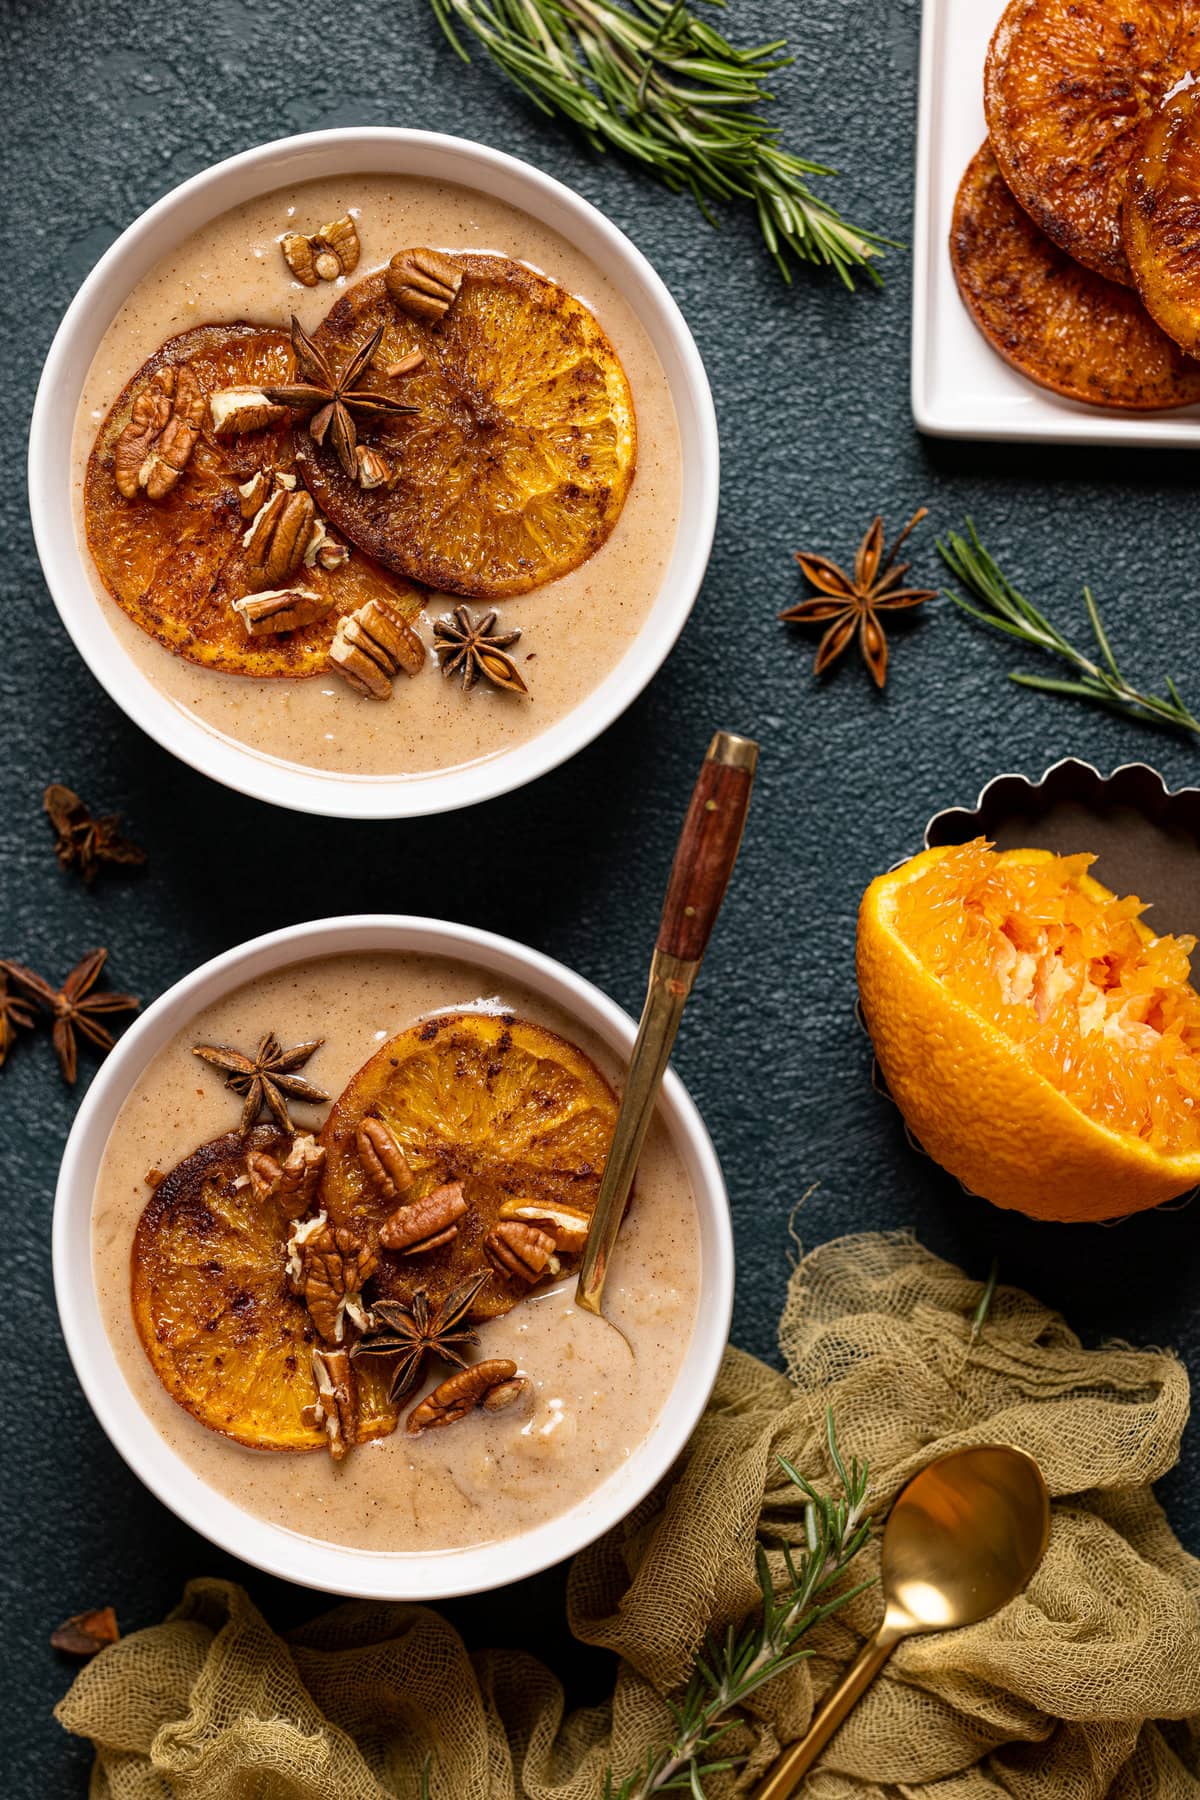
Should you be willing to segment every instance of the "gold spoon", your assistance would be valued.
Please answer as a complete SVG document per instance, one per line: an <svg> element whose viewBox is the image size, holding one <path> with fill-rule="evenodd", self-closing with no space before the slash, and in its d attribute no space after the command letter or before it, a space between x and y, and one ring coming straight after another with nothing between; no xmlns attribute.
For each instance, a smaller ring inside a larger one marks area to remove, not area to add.
<svg viewBox="0 0 1200 1800"><path fill-rule="evenodd" d="M691 992L740 847L758 754L758 745L745 737L718 731L713 738L695 786L672 867L644 1007L601 1184L582 1257L575 1303L599 1316L610 1256L622 1223L636 1168L685 1004Z"/></svg>
<svg viewBox="0 0 1200 1800"><path fill-rule="evenodd" d="M883 1535L881 1580L886 1608L883 1622L823 1704L803 1738L788 1748L753 1794L753 1800L787 1800L900 1641L910 1636L971 1625L990 1616L1022 1592L1040 1563L1049 1538L1049 1493L1039 1466L1027 1452L1005 1445L967 1447L936 1459L908 1482L895 1500Z"/></svg>

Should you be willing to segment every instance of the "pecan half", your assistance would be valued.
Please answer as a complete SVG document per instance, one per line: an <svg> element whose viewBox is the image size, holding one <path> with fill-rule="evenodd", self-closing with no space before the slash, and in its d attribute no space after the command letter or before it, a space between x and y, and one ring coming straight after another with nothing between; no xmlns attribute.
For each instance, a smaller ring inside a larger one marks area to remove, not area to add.
<svg viewBox="0 0 1200 1800"><path fill-rule="evenodd" d="M161 499L173 489L187 465L204 422L206 400L197 377L188 364L161 368L134 401L129 421L121 433L114 450L114 475L119 492L130 500L143 490L151 500Z"/></svg>
<svg viewBox="0 0 1200 1800"><path fill-rule="evenodd" d="M354 221L349 214L320 227L318 231L312 234L286 233L279 242L286 262L298 281L308 287L315 287L319 280L335 280L341 275L350 273L357 265L360 254L360 246Z"/></svg>
<svg viewBox="0 0 1200 1800"><path fill-rule="evenodd" d="M554 1237L530 1223L515 1219L499 1221L484 1241L484 1251L500 1272L533 1285L546 1274L558 1274L560 1270Z"/></svg>
<svg viewBox="0 0 1200 1800"><path fill-rule="evenodd" d="M318 1330L327 1343L340 1344L344 1341L347 1320L360 1331L369 1323L362 1299L362 1289L378 1267L378 1257L347 1227L336 1227L326 1222L304 1245L303 1258L304 1300Z"/></svg>
<svg viewBox="0 0 1200 1800"><path fill-rule="evenodd" d="M425 645L408 624L382 602L374 599L339 620L327 657L327 666L347 680L352 687L374 699L385 700L391 696L391 677L403 669L410 675L416 674L425 662Z"/></svg>
<svg viewBox="0 0 1200 1800"><path fill-rule="evenodd" d="M279 485L266 499L242 537L247 563L251 569L260 573L267 584L276 585L286 582L303 564L316 519L315 505L310 495L303 489L291 491Z"/></svg>
<svg viewBox="0 0 1200 1800"><path fill-rule="evenodd" d="M392 257L384 275L386 289L394 304L413 318L434 322L444 317L458 295L465 272L462 264L453 257L426 246L399 251Z"/></svg>
<svg viewBox="0 0 1200 1800"><path fill-rule="evenodd" d="M232 387L214 391L209 398L209 410L213 432L218 437L257 431L282 424L289 416L287 408L270 402L260 388Z"/></svg>
<svg viewBox="0 0 1200 1800"><path fill-rule="evenodd" d="M410 1256L425 1254L450 1242L458 1235L458 1222L468 1211L461 1181L439 1187L418 1201L399 1207L380 1226L379 1240L383 1248Z"/></svg>
<svg viewBox="0 0 1200 1800"><path fill-rule="evenodd" d="M312 1423L324 1426L330 1455L335 1462L342 1460L357 1440L357 1387L355 1374L348 1350L319 1348L312 1352L312 1366L319 1397L312 1411Z"/></svg>
<svg viewBox="0 0 1200 1800"><path fill-rule="evenodd" d="M549 1206L526 1200L505 1200L498 1211L500 1219L516 1219L531 1223L552 1237L557 1251L570 1256L583 1251L591 1220L587 1213L564 1207Z"/></svg>
<svg viewBox="0 0 1200 1800"><path fill-rule="evenodd" d="M406 1427L407 1433L415 1435L428 1428L450 1425L460 1420L480 1405L485 1405L489 1396L498 1388L509 1386L517 1374L517 1364L507 1359L492 1359L475 1363L454 1373L422 1399L408 1416Z"/></svg>
<svg viewBox="0 0 1200 1800"><path fill-rule="evenodd" d="M292 631L324 617L332 608L333 596L302 587L258 591L232 602L232 608L241 617L249 636L255 637Z"/></svg>
<svg viewBox="0 0 1200 1800"><path fill-rule="evenodd" d="M359 1125L355 1138L356 1151L365 1176L376 1197L388 1203L395 1203L412 1185L413 1177L398 1141L382 1119L367 1117Z"/></svg>

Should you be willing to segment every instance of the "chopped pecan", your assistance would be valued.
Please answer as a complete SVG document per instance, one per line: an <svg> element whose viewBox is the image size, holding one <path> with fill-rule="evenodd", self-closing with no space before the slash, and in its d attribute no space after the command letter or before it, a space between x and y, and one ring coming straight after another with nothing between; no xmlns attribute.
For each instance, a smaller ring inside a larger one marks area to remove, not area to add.
<svg viewBox="0 0 1200 1800"><path fill-rule="evenodd" d="M348 546L330 537L325 521L319 515L315 518L303 555L304 566L308 568L319 566L328 572L340 567L349 559L350 553Z"/></svg>
<svg viewBox="0 0 1200 1800"><path fill-rule="evenodd" d="M249 636L254 637L292 631L324 617L333 608L332 596L301 587L259 591L231 602L233 609L241 617Z"/></svg>
<svg viewBox="0 0 1200 1800"><path fill-rule="evenodd" d="M414 1435L428 1428L453 1424L487 1401L494 1390L512 1383L517 1374L517 1364L507 1359L491 1359L476 1363L455 1372L422 1399L408 1416L405 1430Z"/></svg>
<svg viewBox="0 0 1200 1800"><path fill-rule="evenodd" d="M386 485L391 481L393 473L391 465L381 453L367 445L360 444L356 446L357 478L359 484L365 491Z"/></svg>
<svg viewBox="0 0 1200 1800"><path fill-rule="evenodd" d="M303 1246L304 1300L318 1330L327 1343L340 1344L344 1339L347 1319L359 1330L366 1329L368 1321L361 1291L378 1266L378 1257L348 1228L325 1223Z"/></svg>
<svg viewBox="0 0 1200 1800"><path fill-rule="evenodd" d="M382 366L382 372L389 379L395 379L414 372L424 364L425 358L424 353L419 350L413 350L396 361L388 363Z"/></svg>
<svg viewBox="0 0 1200 1800"><path fill-rule="evenodd" d="M325 1160L325 1150L312 1134L301 1134L296 1137L282 1164L263 1152L250 1152L247 1158L247 1167L255 1197L260 1200L273 1199L287 1218L298 1219L315 1201Z"/></svg>
<svg viewBox="0 0 1200 1800"><path fill-rule="evenodd" d="M68 1619L51 1634L50 1642L53 1648L73 1656L89 1658L107 1646L118 1641L120 1635L114 1610L110 1605L103 1608L83 1612Z"/></svg>
<svg viewBox="0 0 1200 1800"><path fill-rule="evenodd" d="M272 476L264 469L259 469L244 483L238 486L241 516L246 520L253 520L270 497L272 486Z"/></svg>
<svg viewBox="0 0 1200 1800"><path fill-rule="evenodd" d="M516 1376L513 1379L499 1383L489 1391L482 1401L482 1405L485 1411L496 1412L503 1410L517 1402L523 1395L528 1385L524 1377Z"/></svg>
<svg viewBox="0 0 1200 1800"><path fill-rule="evenodd" d="M484 1241L484 1251L500 1272L532 1285L547 1274L558 1275L561 1266L555 1252L555 1238L531 1223L516 1219L499 1221Z"/></svg>
<svg viewBox="0 0 1200 1800"><path fill-rule="evenodd" d="M319 280L335 280L341 275L350 273L357 265L360 254L360 246L353 219L346 215L321 227L313 234L287 233L280 240L281 250L293 274L304 286L315 287Z"/></svg>
<svg viewBox="0 0 1200 1800"><path fill-rule="evenodd" d="M393 256L384 274L386 289L394 304L414 318L434 323L444 317L458 295L465 271L462 264L451 256L426 246L399 251Z"/></svg>
<svg viewBox="0 0 1200 1800"><path fill-rule="evenodd" d="M312 1423L324 1426L330 1455L335 1462L342 1460L357 1440L357 1383L350 1356L345 1349L318 1348L312 1352L312 1366L319 1397L312 1411Z"/></svg>
<svg viewBox="0 0 1200 1800"><path fill-rule="evenodd" d="M584 1248L591 1220L587 1213L562 1206L540 1205L533 1201L517 1199L504 1201L499 1210L500 1219L514 1219L530 1222L552 1237L557 1251L570 1255L578 1254Z"/></svg>
<svg viewBox="0 0 1200 1800"><path fill-rule="evenodd" d="M260 572L265 582L274 585L285 583L304 562L308 544L315 527L315 507L311 497L303 488L292 492L279 485L266 499L243 536L246 561L251 570Z"/></svg>
<svg viewBox="0 0 1200 1800"><path fill-rule="evenodd" d="M209 408L213 432L218 437L257 431L283 424L289 416L287 408L271 403L261 389L244 387L233 387L214 391L209 398Z"/></svg>
<svg viewBox="0 0 1200 1800"><path fill-rule="evenodd" d="M317 236L327 251L332 253L338 262L341 274L350 274L357 265L360 254L360 245L354 221L350 215L345 215L320 227ZM323 272L318 265L318 273Z"/></svg>
<svg viewBox="0 0 1200 1800"><path fill-rule="evenodd" d="M314 562L327 572L331 572L341 567L349 560L350 550L348 546L325 535L315 548L313 555Z"/></svg>
<svg viewBox="0 0 1200 1800"><path fill-rule="evenodd" d="M356 1131L355 1143L357 1154L365 1176L377 1198L389 1203L396 1202L412 1185L413 1177L398 1141L383 1120L367 1116Z"/></svg>
<svg viewBox="0 0 1200 1800"><path fill-rule="evenodd" d="M439 1187L418 1201L399 1207L381 1225L379 1235L381 1245L386 1249L410 1256L425 1254L452 1241L458 1235L458 1222L468 1211L461 1181Z"/></svg>
<svg viewBox="0 0 1200 1800"><path fill-rule="evenodd" d="M304 1291L305 1258L307 1247L323 1230L327 1223L327 1215L324 1210L309 1218L295 1220L287 1240L285 1271L289 1288L296 1296L302 1296Z"/></svg>
<svg viewBox="0 0 1200 1800"><path fill-rule="evenodd" d="M142 489L152 501L163 498L173 489L187 465L203 424L206 402L197 377L188 364L161 368L133 403L130 419L118 438L114 453L114 474L118 489L125 498L134 498Z"/></svg>
<svg viewBox="0 0 1200 1800"><path fill-rule="evenodd" d="M339 621L327 657L327 666L341 675L357 690L377 700L386 700L391 695L391 677L403 668L410 675L417 674L425 660L424 644L410 626L381 601L372 599L352 613L344 615Z"/></svg>
<svg viewBox="0 0 1200 1800"><path fill-rule="evenodd" d="M310 237L299 233L287 233L280 239L280 247L286 262L297 280L307 287L316 287L320 278L316 269L313 245Z"/></svg>

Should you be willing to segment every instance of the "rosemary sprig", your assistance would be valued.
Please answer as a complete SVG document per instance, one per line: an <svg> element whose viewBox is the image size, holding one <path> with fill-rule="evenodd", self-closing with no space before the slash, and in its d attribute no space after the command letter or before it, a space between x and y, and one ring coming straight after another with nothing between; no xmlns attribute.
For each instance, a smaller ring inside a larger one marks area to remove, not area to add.
<svg viewBox="0 0 1200 1800"><path fill-rule="evenodd" d="M847 223L833 206L810 191L807 178L837 172L782 148L777 128L757 110L774 98L764 83L792 61L784 39L741 50L675 0L451 0L430 0L442 28L457 54L470 61L456 26L476 39L492 59L544 113L562 115L579 125L594 149L616 148L650 168L674 191L690 191L709 223L716 224L710 204L743 197L754 205L763 238L785 278L790 280L787 252L804 262L832 266L851 289L855 269L880 282L873 264L888 240Z"/></svg>
<svg viewBox="0 0 1200 1800"><path fill-rule="evenodd" d="M677 1728L670 1744L650 1751L639 1769L618 1783L610 1769L606 1779L605 1800L643 1800L666 1791L683 1791L704 1800L704 1777L735 1766L735 1760L720 1756L720 1741L739 1720L741 1704L757 1689L814 1652L796 1646L803 1635L873 1583L864 1581L830 1597L829 1592L870 1535L866 1520L867 1468L856 1459L847 1467L838 1448L832 1413L826 1415L828 1447L841 1490L835 1499L821 1494L784 1457L778 1459L785 1474L806 1497L804 1545L797 1554L785 1547L786 1583L777 1589L762 1544L757 1547L757 1570L762 1597L761 1612L739 1629L731 1625L724 1638L710 1642L699 1658L683 1697L670 1703Z"/></svg>
<svg viewBox="0 0 1200 1800"><path fill-rule="evenodd" d="M1014 671L1011 681L1032 689L1086 699L1138 720L1200 735L1200 720L1189 710L1174 680L1166 677L1167 698L1140 691L1121 673L1090 588L1083 588L1083 598L1099 654L1099 661L1076 648L1006 577L981 542L973 522L967 520L967 538L951 531L947 543L938 542L939 553L952 573L980 604L975 606L950 589L947 597L975 620L1056 656L1080 672L1081 679L1071 680Z"/></svg>

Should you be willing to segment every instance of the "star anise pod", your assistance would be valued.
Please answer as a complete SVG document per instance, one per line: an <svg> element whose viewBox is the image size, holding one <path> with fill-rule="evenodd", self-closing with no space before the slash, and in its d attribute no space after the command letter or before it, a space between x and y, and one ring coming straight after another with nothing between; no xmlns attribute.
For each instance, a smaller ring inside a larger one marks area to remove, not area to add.
<svg viewBox="0 0 1200 1800"><path fill-rule="evenodd" d="M291 384L263 389L268 400L307 417L309 436L321 446L328 435L343 471L353 481L357 476L357 442L356 417L398 416L418 410L384 394L356 386L377 352L383 333L383 325L354 353L339 374L335 373L327 357L292 315L291 338L301 380Z"/></svg>
<svg viewBox="0 0 1200 1800"><path fill-rule="evenodd" d="M146 862L145 852L121 835L119 813L95 819L77 794L63 784L53 783L45 789L43 803L56 835L55 854L64 871L76 866L89 886L102 862L136 867Z"/></svg>
<svg viewBox="0 0 1200 1800"><path fill-rule="evenodd" d="M86 954L67 976L57 991L42 977L22 964L10 961L0 964L0 972L48 1010L53 1016L52 1039L64 1080L73 1084L77 1077L78 1036L82 1036L105 1054L114 1047L115 1038L100 1021L100 1015L138 1009L140 1002L130 995L93 991L109 952L102 948Z"/></svg>
<svg viewBox="0 0 1200 1800"><path fill-rule="evenodd" d="M877 515L858 548L852 576L825 556L798 553L796 558L807 580L819 591L819 596L786 609L778 616L785 622L828 625L814 660L814 674L820 675L836 661L858 631L861 652L878 688L884 688L888 664L888 646L879 612L913 608L936 596L936 591L897 586L910 565L895 562L900 549L912 530L927 516L927 508L920 507L884 558L883 519Z"/></svg>
<svg viewBox="0 0 1200 1800"><path fill-rule="evenodd" d="M431 1305L426 1289L416 1290L409 1305L399 1301L377 1300L372 1307L372 1320L379 1322L353 1346L353 1357L395 1355L397 1359L389 1390L389 1400L396 1404L418 1383L428 1357L435 1357L463 1369L468 1361L462 1351L479 1345L478 1333L461 1324L481 1289L490 1278L490 1271L485 1269L461 1282L438 1305Z"/></svg>
<svg viewBox="0 0 1200 1800"><path fill-rule="evenodd" d="M512 659L504 652L522 636L518 629L496 633L497 613L493 610L475 622L466 606L459 606L451 616L437 620L433 626L435 651L441 660L442 674L448 678L457 673L462 673L464 692L470 691L480 674L504 690L525 694L528 690Z"/></svg>
<svg viewBox="0 0 1200 1800"><path fill-rule="evenodd" d="M32 1029L34 1022L33 1012L28 1002L19 994L12 991L6 969L0 964L0 1067L4 1062L15 1040L20 1029Z"/></svg>
<svg viewBox="0 0 1200 1800"><path fill-rule="evenodd" d="M323 1103L329 1099L329 1094L292 1072L307 1062L325 1040L318 1039L283 1049L275 1033L269 1031L262 1036L253 1057L226 1046L194 1045L192 1053L226 1073L225 1087L245 1096L239 1130L248 1131L258 1118L265 1104L283 1130L294 1131L285 1095L311 1103Z"/></svg>

